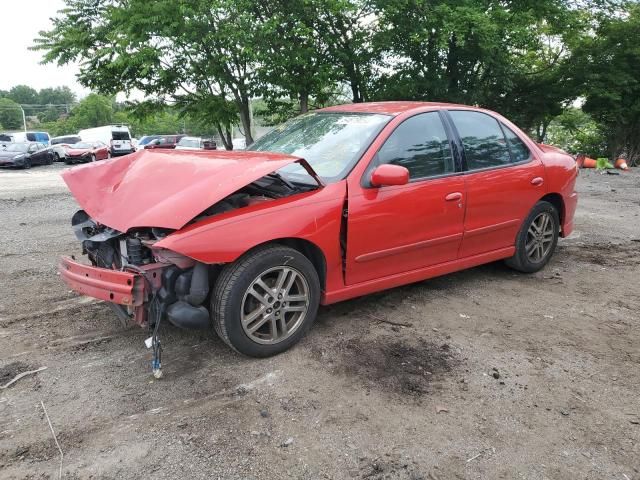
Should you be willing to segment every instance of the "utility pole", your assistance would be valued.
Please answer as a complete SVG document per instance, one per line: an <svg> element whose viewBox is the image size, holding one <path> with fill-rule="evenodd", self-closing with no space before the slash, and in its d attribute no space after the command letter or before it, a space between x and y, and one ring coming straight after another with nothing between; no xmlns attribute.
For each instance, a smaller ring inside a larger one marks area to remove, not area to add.
<svg viewBox="0 0 640 480"><path fill-rule="evenodd" d="M20 108L22 113L23 123L24 131L26 134L27 128L26 123L26 119L25 112L22 106L20 104Z"/></svg>

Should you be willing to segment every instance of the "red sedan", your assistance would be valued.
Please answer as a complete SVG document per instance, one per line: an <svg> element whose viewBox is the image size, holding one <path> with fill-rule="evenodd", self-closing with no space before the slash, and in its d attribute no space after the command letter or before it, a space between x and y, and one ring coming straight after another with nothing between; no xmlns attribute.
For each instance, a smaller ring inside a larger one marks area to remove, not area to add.
<svg viewBox="0 0 640 480"><path fill-rule="evenodd" d="M411 102L387 102L335 106L300 116L273 130L242 152L211 151L195 152L141 151L112 162L71 169L62 175L82 208L71 221L91 265L64 258L59 268L62 277L75 291L111 302L120 317L156 327L165 318L179 327L207 328L211 323L227 345L247 355L262 357L278 353L298 342L312 324L319 306L499 260L524 273L542 269L553 255L559 236L570 235L578 197L574 189L577 171L573 158L556 148L535 143L507 119L491 111L459 105Z"/></svg>
<svg viewBox="0 0 640 480"><path fill-rule="evenodd" d="M90 142L82 142L82 141L66 147L65 163L69 164L76 163L93 162L106 159L111 158L110 148L104 143L100 141Z"/></svg>

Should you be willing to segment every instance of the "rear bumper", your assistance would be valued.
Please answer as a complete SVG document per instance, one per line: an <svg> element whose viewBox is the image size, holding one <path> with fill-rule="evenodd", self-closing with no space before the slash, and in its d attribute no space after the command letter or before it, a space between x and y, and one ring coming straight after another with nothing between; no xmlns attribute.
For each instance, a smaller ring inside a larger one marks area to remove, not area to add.
<svg viewBox="0 0 640 480"><path fill-rule="evenodd" d="M574 216L577 206L578 199L578 195L575 191L572 194L564 198L564 205L565 209L563 223L561 230L561 236L564 238L568 236L572 233L574 226Z"/></svg>
<svg viewBox="0 0 640 480"><path fill-rule="evenodd" d="M111 153L111 154L113 157L120 156L129 155L127 154L133 153L137 150L133 149L126 150L114 149L110 149Z"/></svg>
<svg viewBox="0 0 640 480"><path fill-rule="evenodd" d="M87 296L122 305L135 307L143 305L145 298L145 284L143 276L135 273L113 270L81 264L68 257L63 257L59 264L58 270L64 282L73 290Z"/></svg>

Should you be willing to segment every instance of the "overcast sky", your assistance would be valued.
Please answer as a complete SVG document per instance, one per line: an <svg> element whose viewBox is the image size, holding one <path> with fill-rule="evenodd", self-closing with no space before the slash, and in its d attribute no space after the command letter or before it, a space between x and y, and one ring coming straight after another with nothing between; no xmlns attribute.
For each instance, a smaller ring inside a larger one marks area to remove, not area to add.
<svg viewBox="0 0 640 480"><path fill-rule="evenodd" d="M79 96L84 96L89 92L78 84L75 76L78 71L77 65L68 65L64 67L59 67L54 64L40 65L42 53L31 51L27 48L33 45L33 39L37 37L39 31L51 29L50 17L56 16L56 12L65 6L63 0L0 0L1 21L0 26L0 89L7 90L16 85L21 84L29 85L37 90L48 87L68 86Z"/></svg>

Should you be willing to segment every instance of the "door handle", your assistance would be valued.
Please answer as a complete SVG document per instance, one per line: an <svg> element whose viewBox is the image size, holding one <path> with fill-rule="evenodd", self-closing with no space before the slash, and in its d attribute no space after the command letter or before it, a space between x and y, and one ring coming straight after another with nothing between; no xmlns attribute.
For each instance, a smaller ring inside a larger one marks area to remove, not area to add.
<svg viewBox="0 0 640 480"><path fill-rule="evenodd" d="M541 177L536 177L532 179L530 183L535 186L539 186L543 184L544 183L544 179Z"/></svg>
<svg viewBox="0 0 640 480"><path fill-rule="evenodd" d="M452 192L445 196L445 200L448 201L457 201L462 199L462 193L458 192Z"/></svg>

